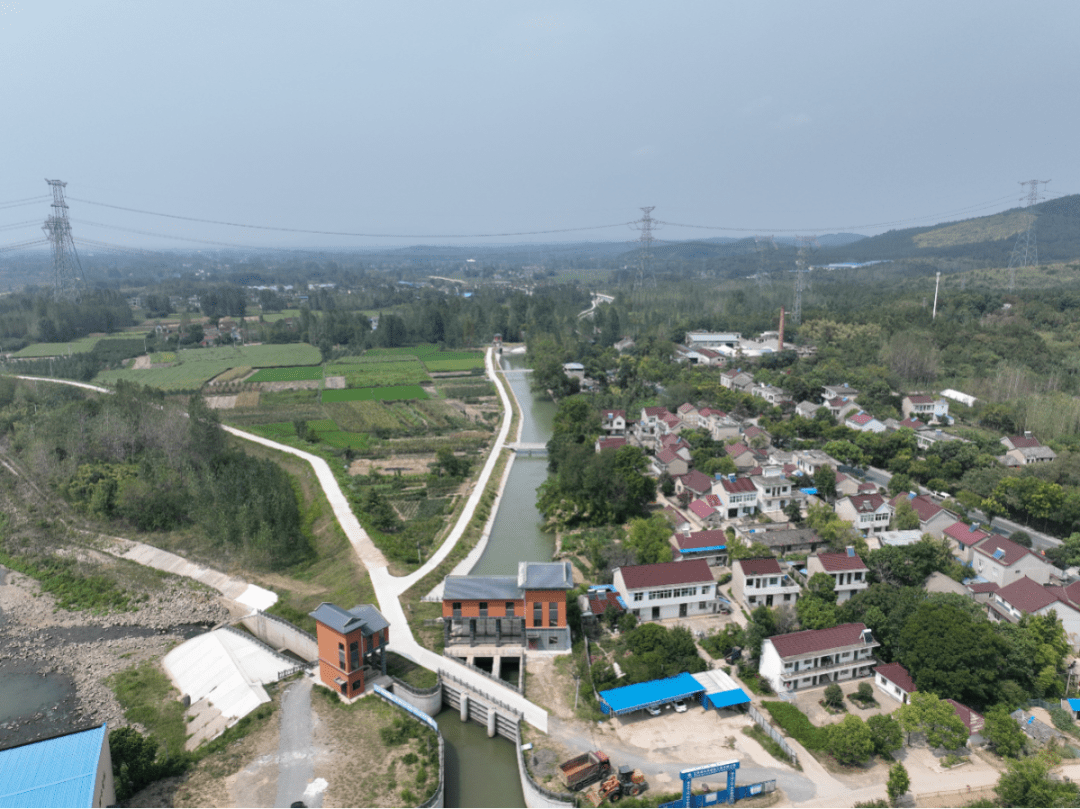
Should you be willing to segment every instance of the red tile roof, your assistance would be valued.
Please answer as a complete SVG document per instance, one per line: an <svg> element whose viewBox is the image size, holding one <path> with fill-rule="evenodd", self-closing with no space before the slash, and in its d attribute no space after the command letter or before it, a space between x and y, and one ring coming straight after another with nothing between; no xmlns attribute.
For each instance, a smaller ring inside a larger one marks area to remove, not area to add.
<svg viewBox="0 0 1080 809"><path fill-rule="evenodd" d="M905 667L899 663L895 662L875 667L874 671L889 681L895 684L903 691L910 694L918 690Z"/></svg>
<svg viewBox="0 0 1080 809"><path fill-rule="evenodd" d="M728 455L734 458L739 456L749 451L749 447L745 444L741 442L725 446L725 449Z"/></svg>
<svg viewBox="0 0 1080 809"><path fill-rule="evenodd" d="M680 550L690 550L708 547L727 546L728 540L725 531L718 530L705 530L690 533L689 537L682 533L676 534L675 541Z"/></svg>
<svg viewBox="0 0 1080 809"><path fill-rule="evenodd" d="M1056 594L1024 575L1018 580L1000 588L995 595L1017 609L1026 613L1033 613L1051 604L1057 603L1059 599Z"/></svg>
<svg viewBox="0 0 1080 809"><path fill-rule="evenodd" d="M618 612L625 612L625 607L619 603L619 596L617 592L609 591L588 593L588 601L590 609L593 615L599 616L604 614L609 605L613 606Z"/></svg>
<svg viewBox="0 0 1080 809"><path fill-rule="evenodd" d="M672 506L668 505L663 509L663 513L669 516L677 524L685 522L688 522L685 516L678 510Z"/></svg>
<svg viewBox="0 0 1080 809"><path fill-rule="evenodd" d="M827 629L815 630L807 630L775 636L768 639L782 658L794 657L816 653L838 648L861 644L862 634L866 628L862 622L841 625Z"/></svg>
<svg viewBox="0 0 1080 809"><path fill-rule="evenodd" d="M677 413L687 413L691 411L695 411L696 413L696 408L691 404L687 402L681 405L677 409Z"/></svg>
<svg viewBox="0 0 1080 809"><path fill-rule="evenodd" d="M944 534L949 537L968 547L972 546L979 541L989 536L989 533L976 528L973 532L968 523L958 521L944 530Z"/></svg>
<svg viewBox="0 0 1080 809"><path fill-rule="evenodd" d="M924 495L914 496L914 493L907 492L897 495L890 503L895 507L903 500L907 500L916 512L919 517L921 523L926 523L935 517L944 510L943 508L928 497Z"/></svg>
<svg viewBox="0 0 1080 809"><path fill-rule="evenodd" d="M756 489L751 479L746 477L736 479L732 481L725 477L720 481L724 490L731 494L737 494L754 492Z"/></svg>
<svg viewBox="0 0 1080 809"><path fill-rule="evenodd" d="M975 593L994 593L1000 588L996 583L990 582L974 582L969 584L965 585L970 592Z"/></svg>
<svg viewBox="0 0 1080 809"><path fill-rule="evenodd" d="M645 407L643 411L644 416L648 417L652 416L660 418L666 415L670 415L670 414L666 407L661 406Z"/></svg>
<svg viewBox="0 0 1080 809"><path fill-rule="evenodd" d="M675 451L675 450L669 447L666 447L656 454L656 460L665 466L680 458Z"/></svg>
<svg viewBox="0 0 1080 809"><path fill-rule="evenodd" d="M936 401L933 396L925 394L911 394L906 398L913 404L932 404Z"/></svg>
<svg viewBox="0 0 1080 809"><path fill-rule="evenodd" d="M625 418L625 411L621 410L611 410L606 410L602 411L604 420L612 421L619 417Z"/></svg>
<svg viewBox="0 0 1080 809"><path fill-rule="evenodd" d="M714 494L708 494L703 498L711 507L718 508L722 506L722 503L718 495Z"/></svg>
<svg viewBox="0 0 1080 809"><path fill-rule="evenodd" d="M917 418L910 417L900 422L898 426L902 428L907 428L915 430L925 429L927 425Z"/></svg>
<svg viewBox="0 0 1080 809"><path fill-rule="evenodd" d="M737 560L736 564L740 565L744 575L781 575L782 571L776 558L770 557L769 558L749 559Z"/></svg>
<svg viewBox="0 0 1080 809"><path fill-rule="evenodd" d="M706 475L698 470L692 470L685 474L678 477L684 487L700 494L705 494L711 491L712 480Z"/></svg>
<svg viewBox="0 0 1080 809"><path fill-rule="evenodd" d="M674 427L681 423L681 421L679 417L673 414L668 414L660 417L661 422L662 421L670 427Z"/></svg>
<svg viewBox="0 0 1080 809"><path fill-rule="evenodd" d="M703 499L695 499L689 504L688 508L693 514L701 519L707 519L713 515L716 510Z"/></svg>
<svg viewBox="0 0 1080 809"><path fill-rule="evenodd" d="M866 570L868 569L863 561L857 554L849 556L845 553L818 553L817 557L825 571L830 572L835 572L857 570Z"/></svg>
<svg viewBox="0 0 1080 809"><path fill-rule="evenodd" d="M1015 563L1029 553L1027 549L1002 536L995 534L987 537L973 546L975 550L1007 567ZM1004 551L996 559L994 555L998 549Z"/></svg>
<svg viewBox="0 0 1080 809"><path fill-rule="evenodd" d="M873 420L873 417L869 414L863 413L859 413L854 415L849 416L847 420L863 426Z"/></svg>
<svg viewBox="0 0 1080 809"><path fill-rule="evenodd" d="M873 483L866 481L858 484L857 491L861 494L877 494L878 487Z"/></svg>
<svg viewBox="0 0 1080 809"><path fill-rule="evenodd" d="M1025 447L1030 448L1040 447L1041 445L1039 440L1032 436L1009 436L1008 439L1014 449L1025 448Z"/></svg>
<svg viewBox="0 0 1080 809"><path fill-rule="evenodd" d="M873 493L851 495L847 498L858 513L871 513L875 512L883 506L886 502L880 494Z"/></svg>
<svg viewBox="0 0 1080 809"><path fill-rule="evenodd" d="M695 584L714 581L713 576L705 559L694 559L694 560L622 567L618 569L627 588L631 590L663 586Z"/></svg>
<svg viewBox="0 0 1080 809"><path fill-rule="evenodd" d="M948 697L945 701L952 705L957 715L964 723L970 734L977 733L983 729L985 721L983 716L964 705Z"/></svg>
<svg viewBox="0 0 1080 809"><path fill-rule="evenodd" d="M768 433L756 425L751 425L746 427L743 434L746 439L751 439L759 435L768 435Z"/></svg>
<svg viewBox="0 0 1080 809"><path fill-rule="evenodd" d="M598 444L600 450L602 451L606 449L616 449L627 444L627 438L620 436L599 439Z"/></svg>

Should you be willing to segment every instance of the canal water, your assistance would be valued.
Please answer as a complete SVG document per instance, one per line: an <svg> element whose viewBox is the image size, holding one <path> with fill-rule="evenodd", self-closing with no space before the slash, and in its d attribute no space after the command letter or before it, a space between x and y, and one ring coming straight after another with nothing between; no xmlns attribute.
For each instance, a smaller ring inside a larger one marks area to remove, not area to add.
<svg viewBox="0 0 1080 809"><path fill-rule="evenodd" d="M457 711L447 709L436 718L446 742L446 807L483 807L524 806L513 743L500 737L488 738L485 728L474 722L461 722ZM554 551L554 536L540 531L541 516L536 508L537 489L547 478L547 458L519 456L514 459L496 514L487 548L470 572L474 575L515 575L519 561L551 561ZM520 437L510 436L507 440L527 443L546 443L551 436L556 405L545 397L535 396L530 388L523 354L502 357L502 367L509 372L504 379L514 391L521 415Z"/></svg>

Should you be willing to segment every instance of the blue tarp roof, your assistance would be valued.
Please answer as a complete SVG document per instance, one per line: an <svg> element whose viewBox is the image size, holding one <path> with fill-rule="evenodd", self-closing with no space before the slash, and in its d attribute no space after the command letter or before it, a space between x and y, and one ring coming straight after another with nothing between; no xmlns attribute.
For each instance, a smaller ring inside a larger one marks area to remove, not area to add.
<svg viewBox="0 0 1080 809"><path fill-rule="evenodd" d="M107 727L104 723L98 727L0 751L0 806L7 807L89 807L94 805L94 790L99 760L104 747Z"/></svg>
<svg viewBox="0 0 1080 809"><path fill-rule="evenodd" d="M1074 698L1069 698L1068 703L1071 709L1075 711L1080 710L1080 699Z"/></svg>
<svg viewBox="0 0 1080 809"><path fill-rule="evenodd" d="M684 556L688 554L719 551L726 550L726 545L720 545L716 546L697 547L680 551Z"/></svg>
<svg viewBox="0 0 1080 809"><path fill-rule="evenodd" d="M705 700L706 707L719 708L730 707L734 705L748 703L752 700L741 688L727 691L714 693L706 695Z"/></svg>
<svg viewBox="0 0 1080 809"><path fill-rule="evenodd" d="M801 492L808 495L817 495L817 487L806 487L800 489Z"/></svg>
<svg viewBox="0 0 1080 809"><path fill-rule="evenodd" d="M704 694L705 688L690 674L685 672L674 677L645 682L599 692L602 713L619 715L651 706Z"/></svg>

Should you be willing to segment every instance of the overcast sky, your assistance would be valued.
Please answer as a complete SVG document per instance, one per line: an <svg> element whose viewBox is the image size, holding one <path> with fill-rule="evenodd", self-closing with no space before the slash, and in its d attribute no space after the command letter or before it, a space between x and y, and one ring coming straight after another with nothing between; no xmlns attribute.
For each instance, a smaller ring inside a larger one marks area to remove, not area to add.
<svg viewBox="0 0 1080 809"><path fill-rule="evenodd" d="M121 245L201 246L117 229L241 244L355 246L636 238L627 223L649 204L660 221L747 230L696 231L668 225L656 235L667 239L789 231L870 233L1002 210L1018 203L1021 179L1051 179L1050 196L1080 191L1076 49L1080 4L1072 0L1024 3L998 0L871 2L470 2L434 3L0 0L0 179L0 227L48 215L47 203L5 208L4 203L48 193L44 177L66 179L75 236ZM213 226L92 206L78 199L178 215L266 226L379 234L442 234L442 238L346 238ZM618 227L547 236L450 239L445 237L614 225ZM0 246L40 236L37 224L0 230Z"/></svg>

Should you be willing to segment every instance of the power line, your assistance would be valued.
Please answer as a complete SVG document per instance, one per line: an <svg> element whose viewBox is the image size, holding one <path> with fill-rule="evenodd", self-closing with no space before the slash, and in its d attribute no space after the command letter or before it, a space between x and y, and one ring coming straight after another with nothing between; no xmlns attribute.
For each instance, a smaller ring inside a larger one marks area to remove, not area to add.
<svg viewBox="0 0 1080 809"><path fill-rule="evenodd" d="M7 230L16 229L33 225L38 225L40 221L36 219L34 220L29 220L0 226L0 230Z"/></svg>
<svg viewBox="0 0 1080 809"><path fill-rule="evenodd" d="M87 200L71 198L75 201L130 212L203 223L262 230L320 235L325 235L376 238L478 238L521 236L599 230L625 226L622 222L608 225L514 232L466 234L387 234L314 230L284 227L245 224L170 214L120 206Z"/></svg>
<svg viewBox="0 0 1080 809"><path fill-rule="evenodd" d="M49 243L49 239L40 238L17 243L0 246L0 252L6 252L24 249L28 249L32 247Z"/></svg>
<svg viewBox="0 0 1080 809"><path fill-rule="evenodd" d="M31 198L0 203L0 210L17 207L35 204L48 200L50 198L47 194L42 196Z"/></svg>

